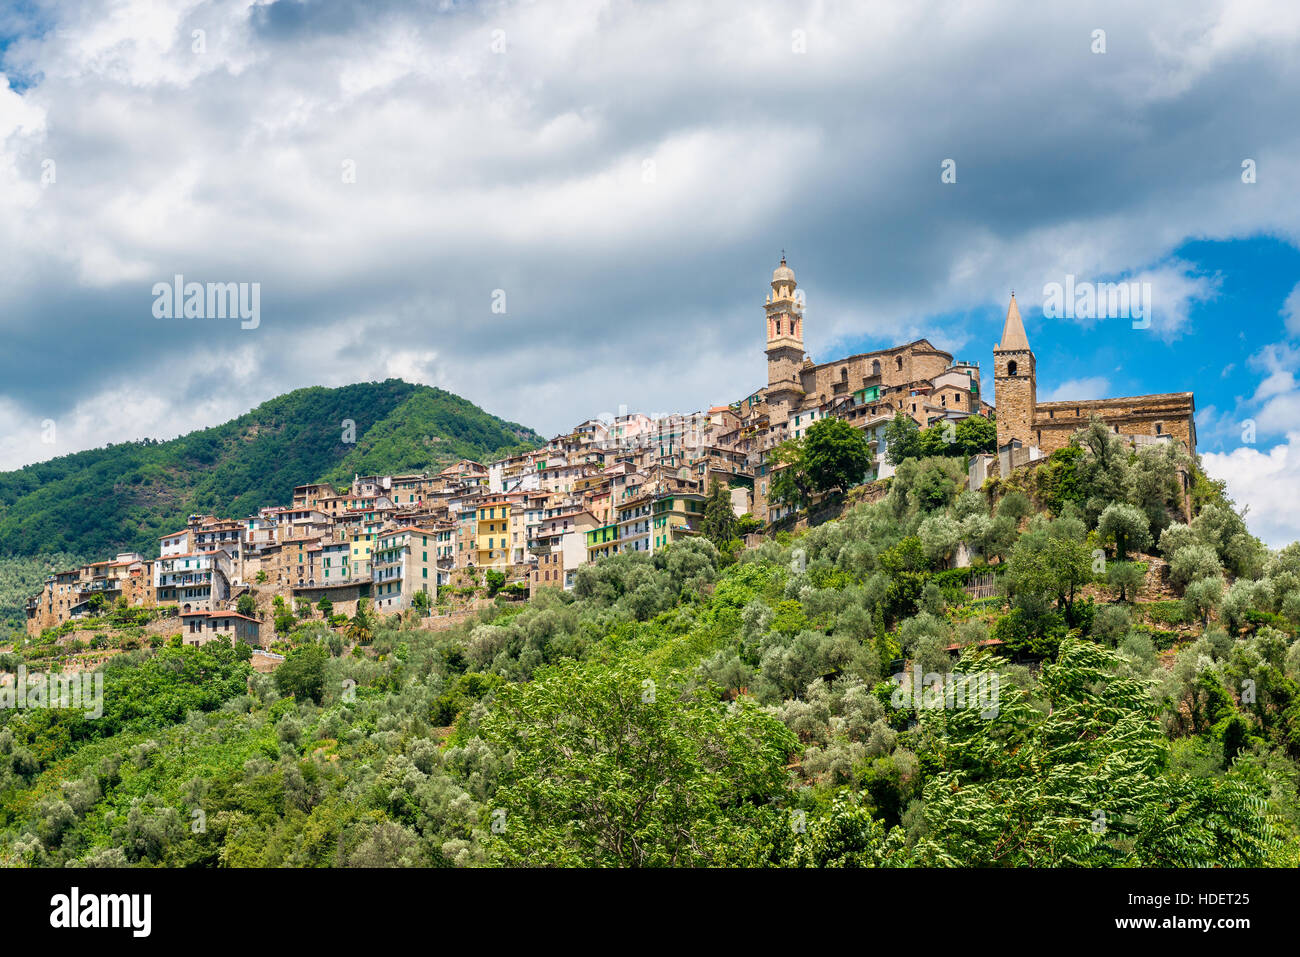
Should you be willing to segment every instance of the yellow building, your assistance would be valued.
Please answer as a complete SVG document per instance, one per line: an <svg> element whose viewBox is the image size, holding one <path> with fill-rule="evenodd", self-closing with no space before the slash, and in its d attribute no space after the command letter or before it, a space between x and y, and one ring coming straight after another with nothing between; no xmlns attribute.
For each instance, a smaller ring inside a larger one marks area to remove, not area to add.
<svg viewBox="0 0 1300 957"><path fill-rule="evenodd" d="M367 578L371 573L373 551L384 524L382 520L368 520L360 523L350 539L351 563L354 575Z"/></svg>
<svg viewBox="0 0 1300 957"><path fill-rule="evenodd" d="M653 516L651 524L651 551L657 551L684 537L696 534L704 516L706 496L696 493L677 492L655 499L653 506Z"/></svg>
<svg viewBox="0 0 1300 957"><path fill-rule="evenodd" d="M475 543L475 565L481 567L502 567L510 565L511 503L505 498L491 498L479 503L476 516Z"/></svg>

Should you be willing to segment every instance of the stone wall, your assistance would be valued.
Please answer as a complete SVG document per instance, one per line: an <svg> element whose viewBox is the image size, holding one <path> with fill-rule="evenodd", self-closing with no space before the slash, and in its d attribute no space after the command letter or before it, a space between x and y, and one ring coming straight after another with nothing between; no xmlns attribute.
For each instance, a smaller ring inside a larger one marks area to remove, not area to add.
<svg viewBox="0 0 1300 957"><path fill-rule="evenodd" d="M837 395L850 394L867 386L878 384L886 388L896 388L938 376L952 364L952 356L935 348L923 339L913 343L887 350L851 356L840 360L806 367L799 373L804 391L810 396L829 399ZM875 362L879 363L879 373L875 373Z"/></svg>
<svg viewBox="0 0 1300 957"><path fill-rule="evenodd" d="M1151 436L1171 435L1190 450L1195 451L1194 403L1191 392L1072 402L1068 401L1039 403L1034 417L1032 443L1038 445L1045 454L1067 445L1073 433L1087 427L1092 415L1098 415L1109 425L1118 427L1119 434Z"/></svg>

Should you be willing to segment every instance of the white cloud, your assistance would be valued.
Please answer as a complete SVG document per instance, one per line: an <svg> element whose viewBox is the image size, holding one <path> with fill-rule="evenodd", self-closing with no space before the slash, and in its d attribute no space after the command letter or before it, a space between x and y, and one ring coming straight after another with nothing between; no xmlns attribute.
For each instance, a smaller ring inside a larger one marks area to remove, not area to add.
<svg viewBox="0 0 1300 957"><path fill-rule="evenodd" d="M1068 380L1061 383L1038 397L1040 401L1088 400L1104 398L1111 395L1109 380L1105 377L1095 376Z"/></svg>
<svg viewBox="0 0 1300 957"><path fill-rule="evenodd" d="M1032 291L1065 274L1151 280L1157 309L1151 331L1168 339L1191 333L1187 307L1214 296L1216 281L1169 257L1187 237L1300 236L1300 132L1288 118L1300 93L1300 75L1285 69L1300 47L1295 4L1198 0L1149 6L1110 0L1083 14L1050 5L820 4L794 10L779 0L445 4L125 0L67 3L51 6L52 28L9 46L5 67L37 80L20 95L0 85L0 336L0 405L18 422L60 421L61 450L208 425L291 388L400 375L444 386L501 415L550 433L621 403L648 410L693 409L742 397L764 382L761 305L769 272L784 245L808 295L808 351L825 360L847 339L905 340L919 335L985 361L997 330L928 318L996 303L1015 287L1033 339ZM178 272L198 281L260 281L264 321L256 332L159 324L149 316L149 286ZM0 468L49 457L22 429L0 437ZM190 392L193 371L237 367L211 395ZM1105 394L1106 380L1092 376L1051 390L1067 399ZM1262 422L1287 419L1281 378ZM1088 53L1092 28L1105 21L1111 52ZM81 412L129 396L94 428ZM1259 183L1240 183L1237 155L1259 163ZM41 187L41 160L57 159L58 183ZM940 161L957 160L958 184L939 183ZM495 288L508 292L507 318L488 311ZM807 53L793 52L793 30L805 31ZM205 30L205 52L193 52L193 30ZM356 183L342 181L346 160L355 163Z"/></svg>
<svg viewBox="0 0 1300 957"><path fill-rule="evenodd" d="M1226 481L1229 493L1239 506L1249 506L1246 521L1251 531L1272 547L1279 547L1300 539L1300 510L1296 506L1297 491L1300 487L1300 432L1290 432L1285 443L1280 443L1265 452L1251 446L1241 446L1228 453L1209 453L1202 455L1203 466L1210 477Z"/></svg>
<svg viewBox="0 0 1300 957"><path fill-rule="evenodd" d="M1300 283L1298 283L1288 296L1280 313L1284 319L1288 333L1294 337L1300 338Z"/></svg>

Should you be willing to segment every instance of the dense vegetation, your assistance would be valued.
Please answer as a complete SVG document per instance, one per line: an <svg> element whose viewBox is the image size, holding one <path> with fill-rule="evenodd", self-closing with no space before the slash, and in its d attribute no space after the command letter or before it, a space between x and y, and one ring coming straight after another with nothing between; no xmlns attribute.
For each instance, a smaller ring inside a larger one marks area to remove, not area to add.
<svg viewBox="0 0 1300 957"><path fill-rule="evenodd" d="M871 449L864 433L843 419L821 419L809 427L805 437L786 440L776 447L772 456L774 466L771 497L774 502L805 509L817 495L837 490L842 491L864 480L871 462Z"/></svg>
<svg viewBox="0 0 1300 957"><path fill-rule="evenodd" d="M163 442L151 440L115 444L60 457L0 475L0 617L9 622L21 620L21 599L36 592L55 552L103 558L128 549L156 556L159 537L181 527L191 513L210 513L239 518L270 504L288 504L293 486L323 479L346 485L355 474L387 474L440 468L461 458L491 459L542 443L530 429L492 417L469 402L443 390L391 380L335 388L311 387L280 396L225 424Z"/></svg>
<svg viewBox="0 0 1300 957"><path fill-rule="evenodd" d="M274 676L256 674L229 648L162 648L119 655L106 670L108 692L139 703L107 705L104 727L51 712L0 712L0 863L245 866L700 865L728 866L1295 865L1300 862L1300 607L1300 544L1271 554L1248 536L1224 494L1175 453L1155 448L1135 453L1090 430L1073 451L983 490L961 492L961 461L932 457L902 461L887 496L794 538L783 535L729 561L703 536L654 554L627 553L581 568L573 593L544 589L529 603L504 602L445 632L418 628L413 615L333 632L316 619L294 627L295 649ZM1165 557L1182 581L1221 580L1221 595L1150 595ZM944 707L944 697L998 675L993 707ZM903 658L931 677L919 699L899 695ZM1000 583L995 597L972 599L961 585L989 573ZM1195 473L1193 521L1183 523L1180 468ZM972 568L948 568L957 546L974 553Z"/></svg>
<svg viewBox="0 0 1300 957"><path fill-rule="evenodd" d="M979 415L971 415L957 421L943 420L922 430L912 417L900 411L894 417L886 428L886 455L889 462L895 466L906 459L935 456L948 456L966 459L975 454L996 452L996 430L995 420Z"/></svg>

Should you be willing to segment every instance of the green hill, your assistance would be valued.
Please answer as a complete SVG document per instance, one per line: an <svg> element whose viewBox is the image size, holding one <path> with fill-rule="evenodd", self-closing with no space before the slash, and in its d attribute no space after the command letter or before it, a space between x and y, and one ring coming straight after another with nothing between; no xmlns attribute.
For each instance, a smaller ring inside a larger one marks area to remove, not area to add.
<svg viewBox="0 0 1300 957"><path fill-rule="evenodd" d="M126 549L152 555L160 536L176 529L193 513L213 513L228 517L245 517L263 505L289 503L293 486L322 479L345 484L356 474L438 469L462 457L489 459L541 444L541 437L528 428L496 418L466 400L442 390L392 379L337 388L309 387L280 396L227 423L162 442L151 440L114 444L61 457L0 474L0 557L44 556L54 551L102 557ZM355 423L355 442L343 442L346 421Z"/></svg>
<svg viewBox="0 0 1300 957"><path fill-rule="evenodd" d="M167 627L142 631L133 615L108 613L80 637L47 635L0 654L0 669L37 673L70 655L116 651L102 667L102 715L67 709L0 708L0 866L79 867L980 867L1297 867L1300 850L1300 544L1271 554L1247 532L1230 499L1171 447L1131 450L1099 420L1075 444L1029 469L966 491L963 462L939 457L903 460L882 499L850 506L839 519L738 552L702 536L581 565L571 591L541 587L527 603L502 596L464 620L430 630L414 609L397 616L364 612L340 629L313 608L275 641L287 657L271 675L254 673L250 648L217 640L192 648ZM974 553L970 567L951 567L959 543ZM1192 502L1184 501L1180 473L1195 469ZM973 594L988 577L998 580L992 595Z"/></svg>

